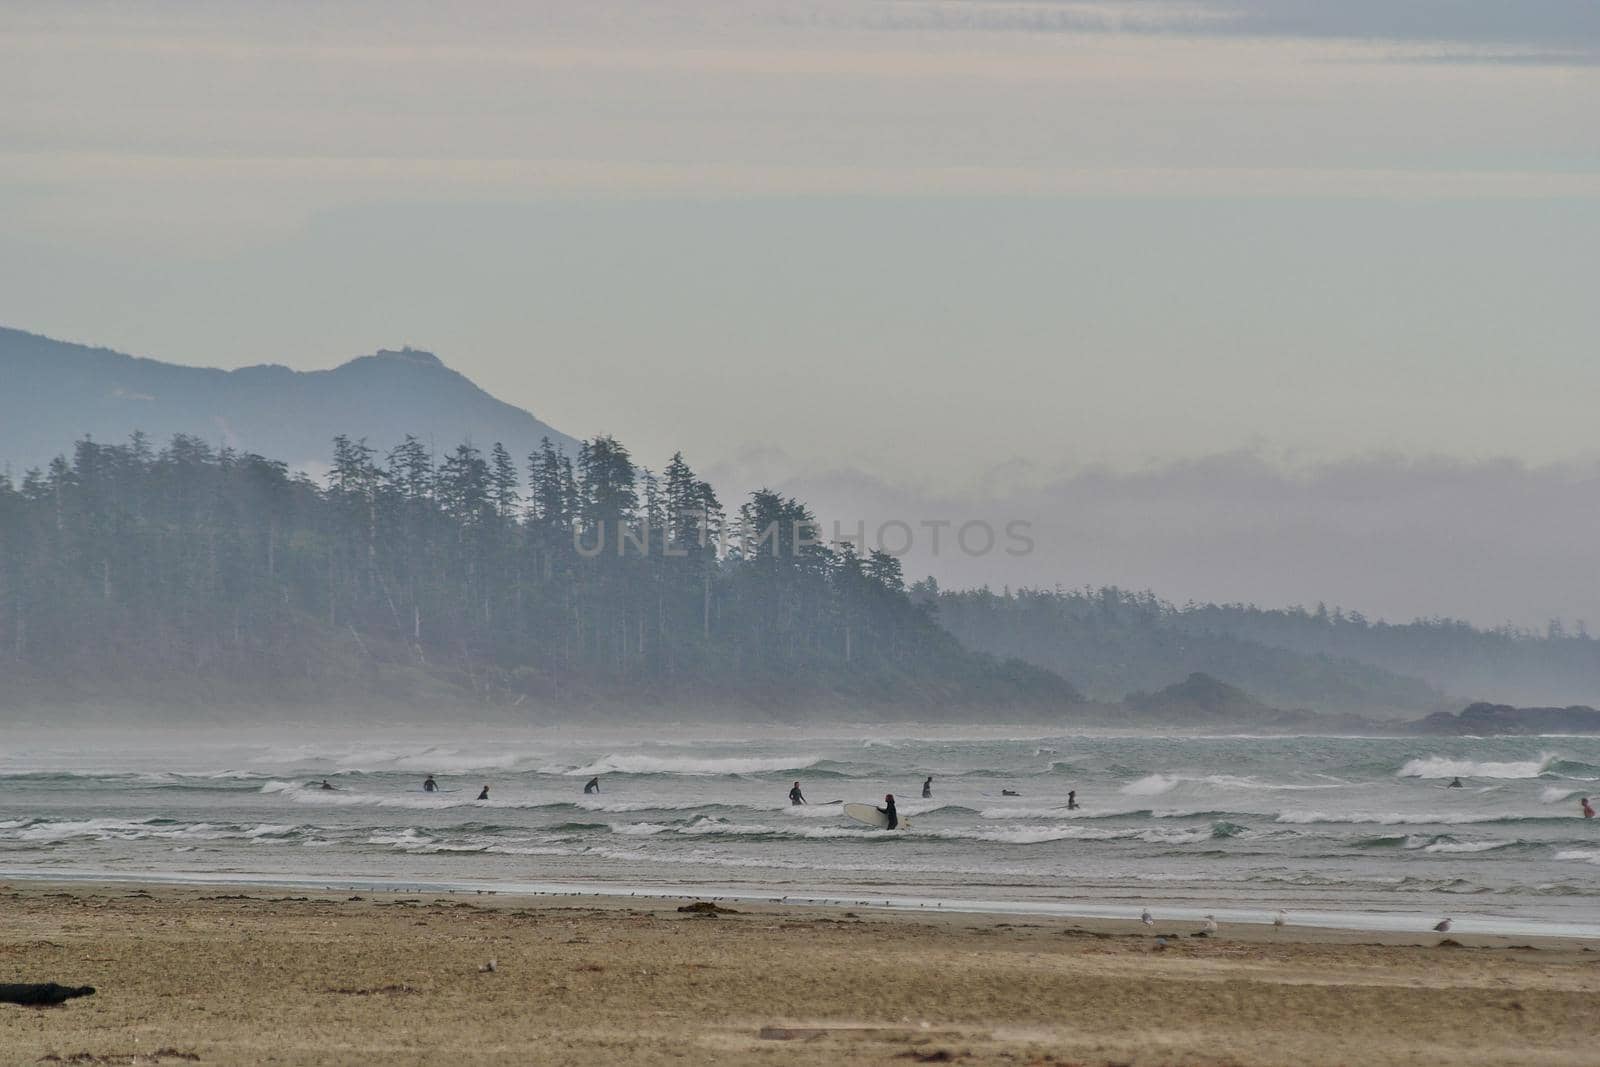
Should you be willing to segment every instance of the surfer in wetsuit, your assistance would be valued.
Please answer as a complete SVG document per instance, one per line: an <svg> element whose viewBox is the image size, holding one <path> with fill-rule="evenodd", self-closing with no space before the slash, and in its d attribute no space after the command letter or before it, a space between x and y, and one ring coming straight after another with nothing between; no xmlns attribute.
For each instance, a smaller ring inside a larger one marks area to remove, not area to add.
<svg viewBox="0 0 1600 1067"><path fill-rule="evenodd" d="M1448 788L1463 788L1463 783L1459 777L1454 777L1447 787Z"/></svg>
<svg viewBox="0 0 1600 1067"><path fill-rule="evenodd" d="M932 797L931 789L932 777L928 776L922 786L922 796L925 800Z"/></svg>
<svg viewBox="0 0 1600 1067"><path fill-rule="evenodd" d="M893 830L898 828L898 818L896 808L895 799L892 794L885 794L885 807L875 809L887 818L887 829Z"/></svg>
<svg viewBox="0 0 1600 1067"><path fill-rule="evenodd" d="M792 806L803 805L807 804L802 792L799 781L795 781L788 795Z"/></svg>
<svg viewBox="0 0 1600 1067"><path fill-rule="evenodd" d="M1584 797L1580 799L1582 815L1586 819L1591 819L1595 817L1595 810L1591 805L1588 797Z"/></svg>
<svg viewBox="0 0 1600 1067"><path fill-rule="evenodd" d="M1075 790L1069 790L1067 808L1069 810L1077 810L1079 807L1075 799L1076 795Z"/></svg>
<svg viewBox="0 0 1600 1067"><path fill-rule="evenodd" d="M327 779L323 779L320 784L319 788L322 790L331 791L337 790L338 787L332 785Z"/></svg>
<svg viewBox="0 0 1600 1067"><path fill-rule="evenodd" d="M438 786L433 776L431 774L426 777L422 787L424 791L429 792L437 791Z"/></svg>
<svg viewBox="0 0 1600 1067"><path fill-rule="evenodd" d="M591 778L585 785L583 791L586 794L597 794L600 790L600 784L597 776Z"/></svg>
<svg viewBox="0 0 1600 1067"><path fill-rule="evenodd" d="M489 787L485 784L476 799L480 801L487 801L489 798Z"/></svg>
<svg viewBox="0 0 1600 1067"><path fill-rule="evenodd" d="M1007 797L1018 797L1021 795L1019 792L1008 789L1002 789L1002 796Z"/></svg>

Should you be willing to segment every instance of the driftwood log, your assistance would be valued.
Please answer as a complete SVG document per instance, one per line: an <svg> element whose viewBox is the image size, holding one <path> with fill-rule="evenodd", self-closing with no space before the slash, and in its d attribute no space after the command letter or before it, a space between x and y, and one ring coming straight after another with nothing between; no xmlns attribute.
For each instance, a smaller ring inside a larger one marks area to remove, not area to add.
<svg viewBox="0 0 1600 1067"><path fill-rule="evenodd" d="M57 1005L69 999L95 994L95 988L91 986L65 986L51 982L46 983L0 984L0 1001L29 1006L44 1006Z"/></svg>

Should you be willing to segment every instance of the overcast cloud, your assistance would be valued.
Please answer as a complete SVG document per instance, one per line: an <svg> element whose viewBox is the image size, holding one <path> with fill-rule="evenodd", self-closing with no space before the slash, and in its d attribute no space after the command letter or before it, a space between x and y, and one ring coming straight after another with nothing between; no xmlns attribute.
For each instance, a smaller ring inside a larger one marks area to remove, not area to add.
<svg viewBox="0 0 1600 1067"><path fill-rule="evenodd" d="M1595 462L1594 397L1600 394L1600 124L1600 7L1579 2L1464 3L1443 0L781 3L181 3L8 3L0 14L0 323L185 363L325 367L383 346L416 345L570 434L616 433L655 464L682 447L697 465L737 468L775 448L799 470L842 470L895 507L967 506L976 485L1006 514L1033 500L1059 532L1016 583L1117 581L1175 595L1338 600L1389 614L1457 613L1491 621L1589 613L1578 556L1593 541L1592 482L1566 474ZM994 471L1029 471L1015 497L994 496ZM1365 477L1376 495L1343 507L1335 490ZM1350 459L1375 454L1446 459L1386 467ZM1289 473L1249 472L1255 454ZM1407 509L1438 491L1449 508ZM1368 508L1382 535L1352 528Z"/></svg>

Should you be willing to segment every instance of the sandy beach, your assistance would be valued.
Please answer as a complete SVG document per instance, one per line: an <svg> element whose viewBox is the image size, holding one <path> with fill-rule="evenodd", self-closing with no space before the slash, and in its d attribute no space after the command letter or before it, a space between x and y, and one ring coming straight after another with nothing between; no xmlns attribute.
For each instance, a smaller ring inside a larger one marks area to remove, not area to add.
<svg viewBox="0 0 1600 1067"><path fill-rule="evenodd" d="M98 993L49 1010L0 1005L0 1062L112 1064L764 1063L1301 1064L1600 1064L1600 1018L1593 992L1600 977L1600 945L1558 940L1379 935L1298 928L1225 927L1217 938L1191 938L1192 925L1039 920L739 904L714 918L680 911L679 900L299 892L17 883L0 888L2 980L94 985Z"/></svg>

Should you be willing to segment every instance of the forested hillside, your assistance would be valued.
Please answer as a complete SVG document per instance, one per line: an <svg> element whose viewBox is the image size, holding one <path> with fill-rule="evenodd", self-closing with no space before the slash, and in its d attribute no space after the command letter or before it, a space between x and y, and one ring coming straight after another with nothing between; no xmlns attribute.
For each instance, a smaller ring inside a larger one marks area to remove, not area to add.
<svg viewBox="0 0 1600 1067"><path fill-rule="evenodd" d="M1211 674L1278 706L1337 711L1409 713L1458 706L1463 699L1498 696L1563 704L1600 701L1600 644L1582 631L1567 633L1557 625L1541 635L1508 628L1484 630L1456 620L1420 620L1403 624L1369 621L1358 613L1298 608L1270 610L1247 605L1171 604L1152 595L1117 589L941 592L924 584L915 590L920 599L938 601L940 621L968 646L1000 655L1020 657L1070 676L1092 699L1113 700L1135 690L1156 690L1196 670Z"/></svg>
<svg viewBox="0 0 1600 1067"><path fill-rule="evenodd" d="M158 451L138 435L124 446L79 441L73 454L0 489L0 703L143 700L212 703L442 702L462 698L497 706L742 706L783 716L808 706L896 705L925 718L976 705L1057 714L1077 698L1070 685L1048 670L968 652L905 592L897 559L816 543L812 516L802 503L761 489L730 514L678 455L658 475L635 465L625 446L606 436L583 443L575 460L547 442L527 458L462 444L438 460L413 436L381 456L364 442L337 438L326 488L263 456L215 450L183 434Z"/></svg>

